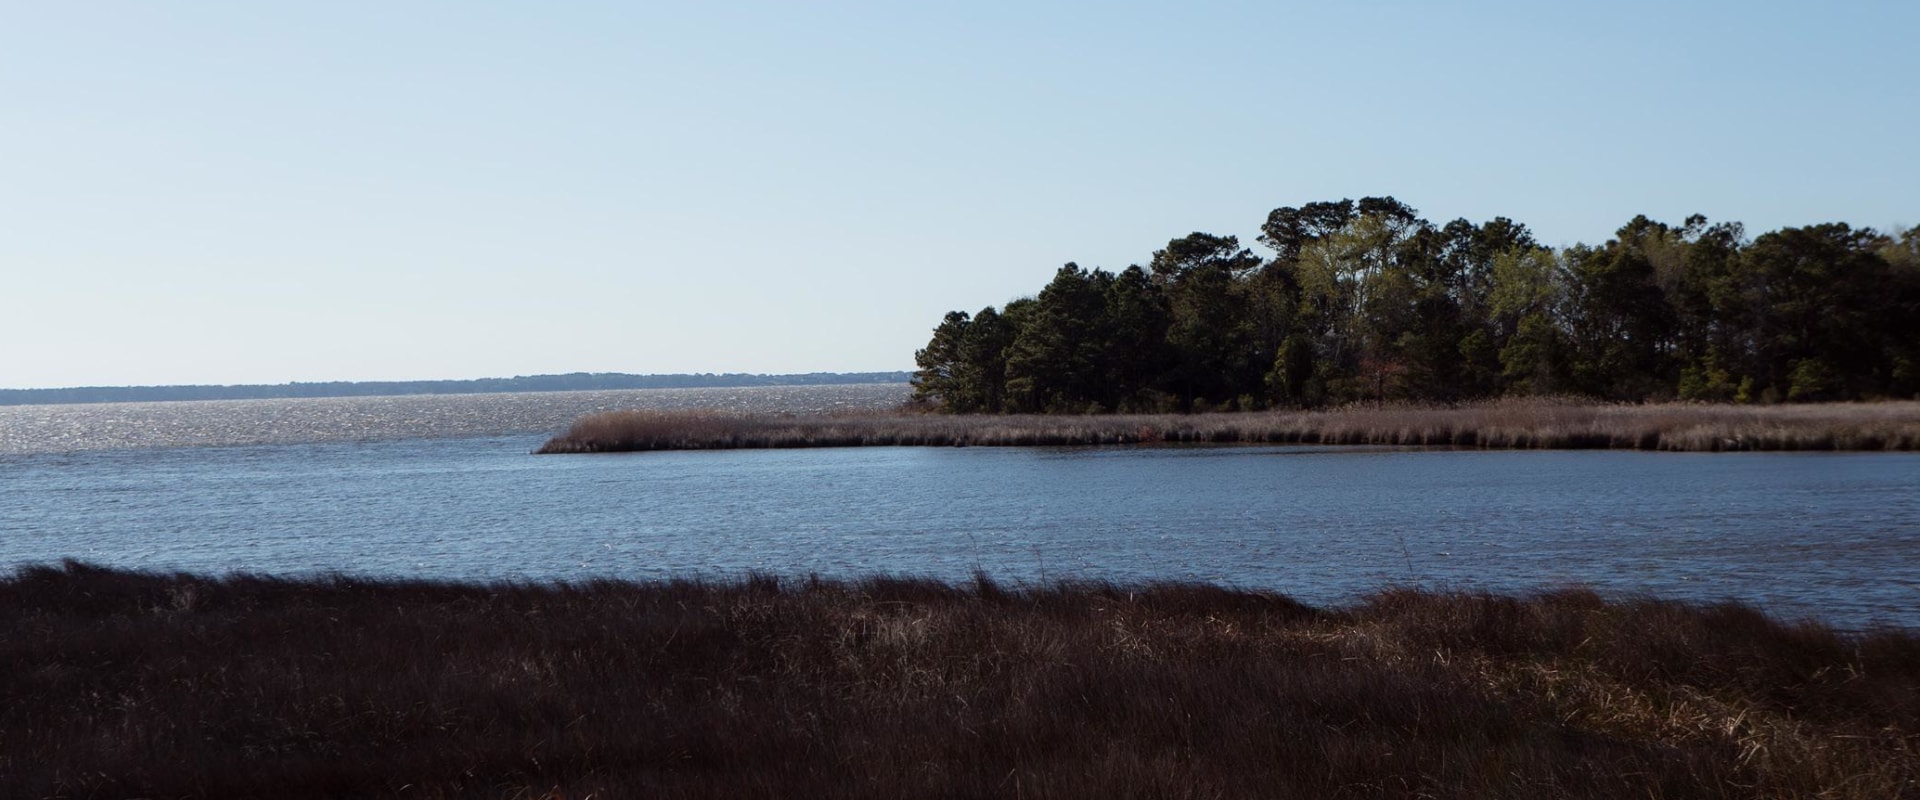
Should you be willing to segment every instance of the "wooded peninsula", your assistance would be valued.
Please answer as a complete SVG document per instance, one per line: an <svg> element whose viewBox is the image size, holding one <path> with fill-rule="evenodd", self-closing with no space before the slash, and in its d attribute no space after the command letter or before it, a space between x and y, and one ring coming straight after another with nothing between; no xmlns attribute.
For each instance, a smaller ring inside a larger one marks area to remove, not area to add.
<svg viewBox="0 0 1920 800"><path fill-rule="evenodd" d="M1460 218L1438 226L1391 196L1275 208L1262 226L1263 257L1232 237L1193 232L1118 273L1066 264L1036 296L945 317L916 356L915 399L931 409L957 413L1139 413L1322 407L1357 402L1449 403L1520 396L1570 395L1617 402L1778 403L1914 398L1920 391L1920 230L1887 234L1838 222L1785 228L1749 239L1742 224L1693 216L1676 226L1636 216L1603 245L1543 246L1523 224L1501 216L1479 225Z"/></svg>

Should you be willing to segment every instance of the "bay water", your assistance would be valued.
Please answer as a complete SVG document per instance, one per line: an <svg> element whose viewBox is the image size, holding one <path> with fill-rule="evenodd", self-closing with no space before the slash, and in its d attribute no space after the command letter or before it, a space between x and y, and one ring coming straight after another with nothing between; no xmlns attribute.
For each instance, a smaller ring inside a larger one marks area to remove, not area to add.
<svg viewBox="0 0 1920 800"><path fill-rule="evenodd" d="M696 407L813 414L883 408L902 400L904 387L884 385L0 408L0 570L70 559L137 569L531 581L741 576L750 572L849 578L886 573L965 581L978 572L1008 583L1202 581L1283 592L1313 604L1338 605L1390 586L1521 593L1579 584L1611 596L1744 601L1786 618L1816 618L1844 628L1920 627L1920 453L1686 454L1615 451L1501 451L1299 446L1143 446L1096 448L870 448L536 456L529 454L575 415L613 407Z"/></svg>

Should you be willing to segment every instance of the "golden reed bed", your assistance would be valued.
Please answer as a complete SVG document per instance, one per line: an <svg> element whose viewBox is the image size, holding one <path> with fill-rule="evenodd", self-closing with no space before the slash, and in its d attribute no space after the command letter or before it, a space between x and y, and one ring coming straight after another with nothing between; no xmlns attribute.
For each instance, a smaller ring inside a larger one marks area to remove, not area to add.
<svg viewBox="0 0 1920 800"><path fill-rule="evenodd" d="M904 413L821 416L786 416L677 411L618 411L587 416L540 448L540 453L584 453L658 450L871 446L1063 446L1177 442L1351 444L1498 448L1596 449L1605 448L1680 451L1813 450L1920 450L1920 401L1754 406L1686 404L1614 405L1535 398L1454 407L1374 406L1315 411L1276 411L1187 415L952 415Z"/></svg>

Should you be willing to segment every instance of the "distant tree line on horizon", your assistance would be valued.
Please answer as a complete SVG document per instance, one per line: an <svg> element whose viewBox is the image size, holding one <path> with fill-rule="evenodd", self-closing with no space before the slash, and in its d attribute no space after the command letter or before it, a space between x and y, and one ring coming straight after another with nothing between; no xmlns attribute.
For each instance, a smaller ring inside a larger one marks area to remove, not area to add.
<svg viewBox="0 0 1920 800"><path fill-rule="evenodd" d="M676 388L707 388L885 383L900 383L910 380L907 372L867 372L853 373L757 374L728 373L672 374L576 373L459 380L298 382L274 385L206 385L0 389L0 405L175 401L198 400L348 397Z"/></svg>
<svg viewBox="0 0 1920 800"><path fill-rule="evenodd" d="M1524 225L1501 216L1477 226L1463 218L1437 226L1390 196L1276 208L1261 228L1266 257L1241 247L1236 237L1196 233L1172 240L1147 263L1113 273L1066 263L1038 294L972 313L950 311L915 357L914 398L948 412L1136 412L1305 407L1360 401L1452 401L1539 394L1572 394L1617 401L1682 400L1755 403L1911 398L1920 392L1920 230L1886 234L1837 222L1781 229L1749 239L1741 224L1692 216L1676 227L1637 215L1604 244L1543 247Z"/></svg>

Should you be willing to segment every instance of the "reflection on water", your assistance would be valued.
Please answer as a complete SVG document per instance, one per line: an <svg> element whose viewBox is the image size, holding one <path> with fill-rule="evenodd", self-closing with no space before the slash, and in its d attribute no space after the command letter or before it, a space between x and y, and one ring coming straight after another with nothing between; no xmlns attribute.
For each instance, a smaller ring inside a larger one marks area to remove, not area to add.
<svg viewBox="0 0 1920 800"><path fill-rule="evenodd" d="M541 434L466 438L93 451L0 455L0 567L70 557L129 567L280 572L346 571L397 576L561 579L739 574L748 570L844 576L893 571L962 580L978 569L1005 580L1203 580L1285 591L1312 602L1338 603L1393 583L1515 592L1567 584L1696 600L1741 599L1788 616L1812 615L1855 628L1883 622L1920 627L1920 454L1668 454L1625 452L1425 451L1291 447L917 448L529 456Z"/></svg>
<svg viewBox="0 0 1920 800"><path fill-rule="evenodd" d="M908 387L896 384L858 384L854 385L701 388L301 399L233 400L0 407L0 453L31 453L147 447L200 446L474 436L533 432L558 433L578 417L595 412L629 408L736 409L772 413L825 413L892 408L907 399Z"/></svg>

